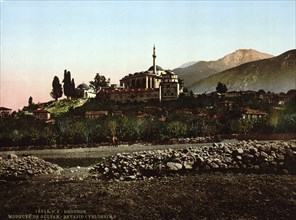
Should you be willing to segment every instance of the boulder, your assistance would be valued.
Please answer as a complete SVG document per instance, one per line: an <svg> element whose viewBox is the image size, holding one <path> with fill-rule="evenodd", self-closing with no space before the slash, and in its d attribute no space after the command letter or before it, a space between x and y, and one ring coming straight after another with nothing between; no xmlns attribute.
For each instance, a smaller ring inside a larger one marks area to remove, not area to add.
<svg viewBox="0 0 296 220"><path fill-rule="evenodd" d="M19 157L15 154L10 154L6 157L9 159L17 159Z"/></svg>
<svg viewBox="0 0 296 220"><path fill-rule="evenodd" d="M167 161L166 166L169 171L177 171L181 169L182 169L182 164L173 162L168 162Z"/></svg>

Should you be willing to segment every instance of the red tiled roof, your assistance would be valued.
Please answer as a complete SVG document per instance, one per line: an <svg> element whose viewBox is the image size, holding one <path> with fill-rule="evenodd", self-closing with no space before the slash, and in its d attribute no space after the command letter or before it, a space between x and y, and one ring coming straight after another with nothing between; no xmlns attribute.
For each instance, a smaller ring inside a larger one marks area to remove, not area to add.
<svg viewBox="0 0 296 220"><path fill-rule="evenodd" d="M101 90L96 93L101 94L106 94L121 93L125 93L140 92L151 92L156 91L159 89L151 88L137 88L135 89L127 89L113 90L111 89Z"/></svg>

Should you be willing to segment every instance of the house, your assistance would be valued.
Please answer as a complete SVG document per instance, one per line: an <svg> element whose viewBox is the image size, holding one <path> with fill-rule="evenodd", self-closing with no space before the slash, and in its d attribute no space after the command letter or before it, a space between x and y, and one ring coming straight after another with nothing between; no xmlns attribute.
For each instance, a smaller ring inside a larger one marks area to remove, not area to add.
<svg viewBox="0 0 296 220"><path fill-rule="evenodd" d="M230 98L236 98L241 96L241 92L235 91L230 91L226 93L225 96L225 97Z"/></svg>
<svg viewBox="0 0 296 220"><path fill-rule="evenodd" d="M106 116L108 115L108 111L87 111L86 113L85 111L85 116L86 118L93 119Z"/></svg>
<svg viewBox="0 0 296 220"><path fill-rule="evenodd" d="M13 109L11 109L4 107L0 107L0 118L1 118L7 115L11 115L10 114L12 110Z"/></svg>
<svg viewBox="0 0 296 220"><path fill-rule="evenodd" d="M50 112L46 111L48 110L40 109L38 109L34 111L33 114L35 118L36 119L41 120L45 120L45 121L50 119Z"/></svg>
<svg viewBox="0 0 296 220"><path fill-rule="evenodd" d="M242 115L243 119L249 119L256 120L261 118L265 118L267 115L268 114L259 110L249 109L250 108L246 109Z"/></svg>
<svg viewBox="0 0 296 220"><path fill-rule="evenodd" d="M221 108L219 109L223 108L222 109L226 108L231 109L234 103L233 101L225 100L220 102L219 102L216 104L217 108Z"/></svg>

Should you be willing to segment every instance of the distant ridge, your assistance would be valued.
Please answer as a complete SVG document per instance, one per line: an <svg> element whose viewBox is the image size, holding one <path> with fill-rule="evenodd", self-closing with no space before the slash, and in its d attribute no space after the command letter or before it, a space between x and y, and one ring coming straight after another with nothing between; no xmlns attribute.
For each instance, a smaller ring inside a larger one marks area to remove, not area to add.
<svg viewBox="0 0 296 220"><path fill-rule="evenodd" d="M255 61L243 64L239 66L226 70L203 79L193 84L188 88L194 91L192 92L199 93L210 92L215 91L216 86L219 81L223 83L227 86L229 90L243 91L244 90L255 90L264 89L265 91L278 92L286 92L291 89L296 89L296 50L294 49L282 54L276 57L271 58L262 60Z"/></svg>
<svg viewBox="0 0 296 220"><path fill-rule="evenodd" d="M273 57L272 55L264 53L251 49L239 49L234 52L227 55L222 58L215 61L200 61L190 66L181 68L177 68L173 70L178 76L184 80L185 87L189 87L195 83L202 79L210 76L214 74L240 65L246 63L253 61L269 58Z"/></svg>

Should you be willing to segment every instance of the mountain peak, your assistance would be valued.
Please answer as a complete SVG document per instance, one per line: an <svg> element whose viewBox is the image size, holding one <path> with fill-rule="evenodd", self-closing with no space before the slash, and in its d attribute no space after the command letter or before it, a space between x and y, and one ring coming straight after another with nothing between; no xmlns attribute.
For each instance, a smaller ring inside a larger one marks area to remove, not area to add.
<svg viewBox="0 0 296 220"><path fill-rule="evenodd" d="M296 50L290 50L278 56L246 63L233 68L228 69L212 75L208 77L204 78L193 84L188 88L197 93L210 92L215 91L216 86L219 81L225 84L229 90L243 91L246 90L252 90L256 91L260 89L264 89L265 91L278 92L286 92L291 89L295 89L295 73L296 69L295 65L296 55ZM220 60L220 62L225 62L225 60L230 59L228 55ZM229 54L232 60L234 56L237 58L238 53Z"/></svg>
<svg viewBox="0 0 296 220"><path fill-rule="evenodd" d="M260 52L253 49L239 49L234 52L229 54L218 60L216 60L227 67L226 69L235 67L240 65L246 63L254 61L264 59L270 58L274 57L272 55Z"/></svg>
<svg viewBox="0 0 296 220"><path fill-rule="evenodd" d="M180 68L174 69L174 72L180 76L184 81L185 87L188 87L198 81L209 76L222 71L250 62L270 58L274 57L272 55L260 52L253 49L239 49L215 61L201 61L189 66L187 65Z"/></svg>

